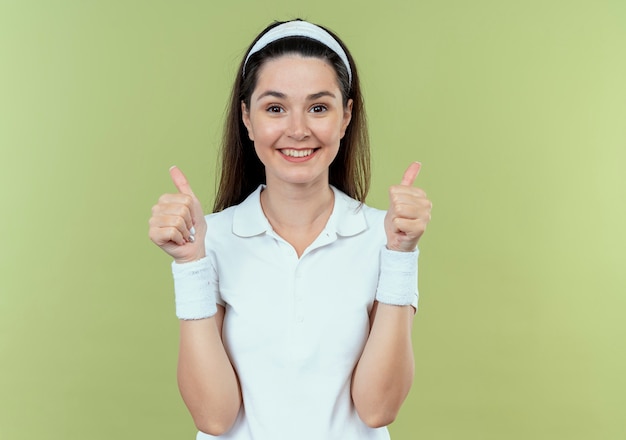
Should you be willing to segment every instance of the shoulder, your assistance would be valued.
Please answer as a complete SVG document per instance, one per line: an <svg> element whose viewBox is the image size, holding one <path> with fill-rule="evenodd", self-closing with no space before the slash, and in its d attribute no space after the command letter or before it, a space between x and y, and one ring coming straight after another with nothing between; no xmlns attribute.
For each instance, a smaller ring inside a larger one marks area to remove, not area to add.
<svg viewBox="0 0 626 440"><path fill-rule="evenodd" d="M205 221L206 219L208 229L215 228L220 228L228 225L232 225L232 223L235 211L238 205L236 205L225 209L225 210L205 215Z"/></svg>
<svg viewBox="0 0 626 440"><path fill-rule="evenodd" d="M263 186L259 186L256 191L252 193L240 204L229 207L222 211L210 214L205 217L207 224L207 240L218 240L222 238L234 235L240 237L249 237L260 234L268 229L268 223L263 214L260 202L260 193Z"/></svg>
<svg viewBox="0 0 626 440"><path fill-rule="evenodd" d="M374 217L382 215L383 217L387 211L370 206L351 197L345 193L331 185L337 201L347 209L362 210L367 216Z"/></svg>
<svg viewBox="0 0 626 440"><path fill-rule="evenodd" d="M355 232L360 232L364 230L370 230L379 231L384 221L386 211L375 208L352 198L341 191L333 187L335 195L335 209L334 213L336 217L337 226L339 231L349 229Z"/></svg>
<svg viewBox="0 0 626 440"><path fill-rule="evenodd" d="M363 203L362 205L361 203L361 208L363 211L366 218L370 219L373 221L383 221L387 211L372 207Z"/></svg>

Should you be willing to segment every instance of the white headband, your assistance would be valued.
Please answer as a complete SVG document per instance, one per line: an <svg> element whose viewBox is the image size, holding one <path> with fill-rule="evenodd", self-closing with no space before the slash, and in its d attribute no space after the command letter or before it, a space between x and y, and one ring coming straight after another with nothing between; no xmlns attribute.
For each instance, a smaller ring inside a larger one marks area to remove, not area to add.
<svg viewBox="0 0 626 440"><path fill-rule="evenodd" d="M267 32L257 41L249 52L244 62L243 73L245 76L245 68L250 57L264 48L269 44L277 40L288 37L306 37L317 41L323 44L336 53L347 67L350 85L352 81L352 74L349 62L346 54L339 43L325 30L315 25L305 21L290 21L279 25L271 29Z"/></svg>

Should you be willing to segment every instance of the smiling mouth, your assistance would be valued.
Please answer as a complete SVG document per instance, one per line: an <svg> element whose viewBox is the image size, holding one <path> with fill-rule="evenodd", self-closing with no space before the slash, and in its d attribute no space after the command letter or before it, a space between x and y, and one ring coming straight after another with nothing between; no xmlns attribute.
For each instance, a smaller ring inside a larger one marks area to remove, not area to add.
<svg viewBox="0 0 626 440"><path fill-rule="evenodd" d="M287 156L292 157L298 158L305 157L309 156L314 153L317 149L283 149L282 148L281 153Z"/></svg>

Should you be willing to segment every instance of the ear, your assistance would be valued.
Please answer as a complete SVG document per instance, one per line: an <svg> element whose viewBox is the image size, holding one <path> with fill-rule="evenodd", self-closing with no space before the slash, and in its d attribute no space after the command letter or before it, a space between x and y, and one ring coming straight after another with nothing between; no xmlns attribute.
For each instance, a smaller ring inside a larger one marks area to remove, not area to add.
<svg viewBox="0 0 626 440"><path fill-rule="evenodd" d="M254 141L253 133L251 125L249 111L246 105L242 100L241 105L242 121L248 132L249 140Z"/></svg>
<svg viewBox="0 0 626 440"><path fill-rule="evenodd" d="M343 138L345 134L345 132L351 120L352 114L352 110L353 100L349 99L344 109L343 120L342 119L341 132L341 136L339 137Z"/></svg>

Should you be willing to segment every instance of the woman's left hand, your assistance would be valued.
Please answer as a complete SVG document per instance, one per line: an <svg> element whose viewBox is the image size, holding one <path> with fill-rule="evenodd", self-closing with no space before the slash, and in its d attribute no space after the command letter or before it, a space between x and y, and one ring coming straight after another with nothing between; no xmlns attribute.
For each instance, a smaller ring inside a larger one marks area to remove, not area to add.
<svg viewBox="0 0 626 440"><path fill-rule="evenodd" d="M409 252L415 250L418 242L431 218L432 204L423 190L412 186L421 168L421 163L413 162L405 172L400 185L395 185L389 188L390 205L385 218L384 224L387 237L387 248L391 250Z"/></svg>

